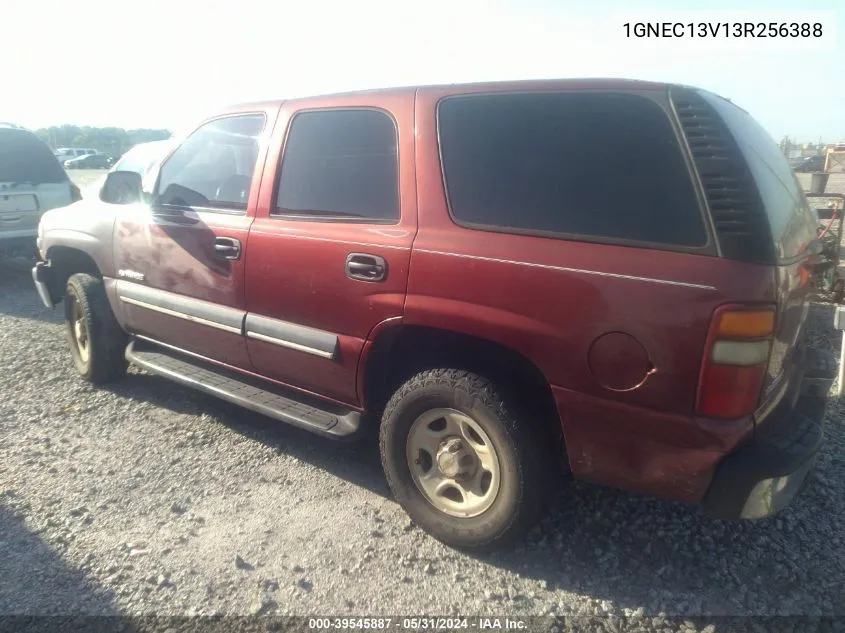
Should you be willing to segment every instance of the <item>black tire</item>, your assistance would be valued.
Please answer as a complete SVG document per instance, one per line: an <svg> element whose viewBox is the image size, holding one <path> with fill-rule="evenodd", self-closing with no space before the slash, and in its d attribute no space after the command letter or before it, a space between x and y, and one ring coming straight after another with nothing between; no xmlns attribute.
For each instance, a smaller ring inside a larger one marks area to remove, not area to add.
<svg viewBox="0 0 845 633"><path fill-rule="evenodd" d="M116 381L125 375L128 364L125 358L125 350L127 343L127 336L118 323L111 309L102 280L92 275L78 272L70 277L67 284L65 298L65 313L67 330L72 359L75 367L80 375L87 381L98 384ZM85 330L86 343L84 351L79 343L75 323L78 319Z"/></svg>
<svg viewBox="0 0 845 633"><path fill-rule="evenodd" d="M491 381L468 371L452 369L431 369L415 375L396 391L386 406L380 430L380 450L383 467L389 485L397 501L417 525L441 542L453 547L472 550L490 550L517 540L539 521L561 477L554 467L554 453L542 434L526 420L520 420L516 413L515 402L506 400ZM480 514L469 518L452 516L440 510L424 496L415 482L406 455L406 447L412 425L422 413L438 408L454 409L468 416L484 430L498 455L500 474L499 489L491 506Z"/></svg>

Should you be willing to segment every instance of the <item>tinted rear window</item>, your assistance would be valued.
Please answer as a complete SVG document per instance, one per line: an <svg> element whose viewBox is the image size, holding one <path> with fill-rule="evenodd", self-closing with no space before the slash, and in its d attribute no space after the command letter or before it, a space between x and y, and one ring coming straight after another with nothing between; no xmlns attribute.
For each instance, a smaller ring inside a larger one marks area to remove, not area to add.
<svg viewBox="0 0 845 633"><path fill-rule="evenodd" d="M522 231L690 247L705 246L707 235L696 195L676 137L666 114L656 103L638 95L610 93L525 93L448 98L439 105L438 116L442 159L451 212L458 223Z"/></svg>
<svg viewBox="0 0 845 633"><path fill-rule="evenodd" d="M45 143L32 133L25 130L13 129L0 129L0 182L16 182L57 183L67 181L67 176L56 158Z"/></svg>
<svg viewBox="0 0 845 633"><path fill-rule="evenodd" d="M728 126L748 164L759 191L766 213L777 253L780 259L787 259L799 255L816 236L817 222L799 183L786 158L770 135L746 112L724 99L705 93L701 95L710 102Z"/></svg>
<svg viewBox="0 0 845 633"><path fill-rule="evenodd" d="M393 221L400 218L397 140L395 123L385 112L365 109L327 110L298 113L292 121L283 159L275 214L333 218L347 217L368 221Z"/></svg>

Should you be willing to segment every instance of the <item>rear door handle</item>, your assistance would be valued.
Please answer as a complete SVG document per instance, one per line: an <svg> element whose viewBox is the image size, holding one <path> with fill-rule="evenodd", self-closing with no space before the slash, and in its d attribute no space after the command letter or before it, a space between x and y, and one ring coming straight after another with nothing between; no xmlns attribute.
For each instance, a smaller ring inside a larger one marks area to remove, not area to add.
<svg viewBox="0 0 845 633"><path fill-rule="evenodd" d="M241 252L241 245L240 241L234 238L224 237L217 237L214 241L213 247L215 255L219 258L230 260L236 260L240 258Z"/></svg>
<svg viewBox="0 0 845 633"><path fill-rule="evenodd" d="M350 253L346 259L346 273L348 277L353 279L374 282L383 281L387 276L387 263L385 259L379 256L361 253Z"/></svg>

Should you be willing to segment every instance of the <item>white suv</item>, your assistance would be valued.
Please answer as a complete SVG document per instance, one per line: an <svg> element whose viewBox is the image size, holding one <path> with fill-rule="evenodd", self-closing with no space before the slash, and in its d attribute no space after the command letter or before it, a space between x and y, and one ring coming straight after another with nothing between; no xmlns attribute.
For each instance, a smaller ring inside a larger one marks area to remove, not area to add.
<svg viewBox="0 0 845 633"><path fill-rule="evenodd" d="M94 154L98 154L97 150L90 148L58 148L54 153L60 164L63 165L65 161L82 156Z"/></svg>
<svg viewBox="0 0 845 633"><path fill-rule="evenodd" d="M80 190L69 179L66 173L46 144L33 133L19 126L0 123L0 253L19 252L30 254L35 250L38 223L41 216L46 210L64 206L81 199Z"/></svg>

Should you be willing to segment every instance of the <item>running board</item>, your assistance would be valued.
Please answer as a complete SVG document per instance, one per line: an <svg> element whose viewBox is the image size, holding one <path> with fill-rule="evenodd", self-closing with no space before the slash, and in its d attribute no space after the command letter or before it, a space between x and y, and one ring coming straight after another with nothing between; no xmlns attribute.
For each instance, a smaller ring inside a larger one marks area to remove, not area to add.
<svg viewBox="0 0 845 633"><path fill-rule="evenodd" d="M249 377L157 345L136 339L130 342L126 349L125 356L128 361L150 372L275 419L321 435L337 439L343 439L355 435L360 426L361 416L359 412L329 405L303 395L293 394L262 380Z"/></svg>

